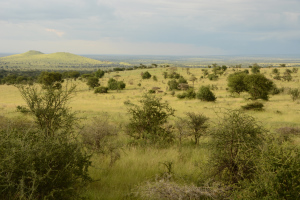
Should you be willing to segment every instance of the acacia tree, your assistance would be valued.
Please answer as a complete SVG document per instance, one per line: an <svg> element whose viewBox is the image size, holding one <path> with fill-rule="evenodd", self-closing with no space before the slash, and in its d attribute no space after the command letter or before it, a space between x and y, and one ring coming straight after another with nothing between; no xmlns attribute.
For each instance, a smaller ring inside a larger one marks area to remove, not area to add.
<svg viewBox="0 0 300 200"><path fill-rule="evenodd" d="M244 78L248 75L246 73L242 72L236 72L236 73L229 75L227 79L228 83L229 90L231 93L235 93L240 94L242 92L246 91L247 88L244 82Z"/></svg>
<svg viewBox="0 0 300 200"><path fill-rule="evenodd" d="M76 87L75 85L68 87L58 89L51 86L45 87L45 86L41 89L35 86L30 86L18 85L17 87L19 90L23 99L26 101L27 107L18 106L20 111L28 113L34 117L36 122L40 129L44 131L46 137L52 137L56 134L64 132L71 132L73 126L75 121L76 121L75 114L71 112L69 107L67 106L68 102L72 97Z"/></svg>
<svg viewBox="0 0 300 200"><path fill-rule="evenodd" d="M251 95L252 99L259 99L268 100L269 98L268 94L274 87L274 85L272 81L268 79L262 74L250 74L252 75L248 75L244 78L244 82L246 86L246 91Z"/></svg>
<svg viewBox="0 0 300 200"><path fill-rule="evenodd" d="M197 114L193 112L188 112L187 114L186 112L187 120L187 125L189 128L191 132L191 135L193 135L195 139L195 144L197 144L199 143L199 139L205 132L208 127L208 126L207 122L209 118L200 113Z"/></svg>
<svg viewBox="0 0 300 200"><path fill-rule="evenodd" d="M167 142L172 142L173 138L172 134L166 130L163 126L167 121L168 117L174 115L175 110L171 108L167 102L161 102L161 98L158 98L154 96L145 94L140 101L139 100L140 105L135 105L131 104L128 110L130 117L130 121L127 127L128 134L136 140L142 140L151 142L156 143L160 141Z"/></svg>

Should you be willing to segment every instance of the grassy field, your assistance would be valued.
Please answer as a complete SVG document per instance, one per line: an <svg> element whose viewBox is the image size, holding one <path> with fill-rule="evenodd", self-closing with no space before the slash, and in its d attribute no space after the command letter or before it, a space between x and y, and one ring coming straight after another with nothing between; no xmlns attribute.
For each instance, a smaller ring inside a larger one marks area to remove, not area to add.
<svg viewBox="0 0 300 200"><path fill-rule="evenodd" d="M213 85L218 89L213 90L217 98L216 102L204 102L197 100L181 100L175 97L181 91L176 91L175 96L172 96L167 84L170 79L164 79L162 73L168 70L165 68L155 68L153 69L143 69L128 71L106 73L104 77L100 80L100 84L104 87L107 83L108 79L120 75L119 80L123 80L126 84L126 88L119 92L110 90L108 94L95 94L88 87L85 82L79 81L73 81L77 86L76 94L70 103L72 110L78 112L78 116L83 118L82 124L88 123L91 118L101 115L105 112L109 113L113 122L120 128L119 137L123 144L120 159L113 165L109 167L109 157L98 155L93 156L93 167L90 168L90 173L95 181L86 188L82 193L86 195L90 199L122 199L129 195L136 186L145 182L151 180L167 171L164 163L172 163L173 168L173 172L176 176L178 181L190 184L197 184L198 180L205 176L206 172L203 166L207 164L207 160L210 154L206 146L209 137L201 139L200 144L196 146L191 144L191 138L187 138L181 147L176 144L169 148L159 149L148 147L143 148L127 146L128 136L124 133L123 128L128 121L127 107L124 105L124 101L138 102L142 95L153 87L160 87L163 92L157 95L165 101L169 102L170 106L175 109L175 117L171 117L169 122L173 124L176 117L184 117L186 112L197 112L202 113L209 118L211 126L217 120L219 115L227 109L240 109L241 106L250 102L248 93L243 93L239 96L232 96L227 90L227 76L235 71L244 69L236 69L230 68L216 81L212 81L200 78L203 74L200 68L191 68L189 72L199 79L195 83L196 92L201 85ZM249 111L248 113L262 123L264 127L268 129L271 134L275 134L277 128L284 127L300 127L300 100L292 101L291 96L286 92L277 95L271 96L269 101L259 101L264 103L265 108L263 112ZM0 85L0 114L11 117L20 115L16 111L16 105L26 105L15 86ZM300 88L300 71L292 74L294 80L287 82L273 80L278 88ZM157 76L158 81L153 81L153 79L145 80L141 79L140 73L145 71L149 71L151 75ZM260 70L266 77L272 79L272 69L268 68L264 68ZM185 68L177 68L177 73L179 73L188 80L191 75L188 75ZM279 68L281 75L288 68ZM140 82L141 86L137 86ZM294 141L299 143L299 140Z"/></svg>

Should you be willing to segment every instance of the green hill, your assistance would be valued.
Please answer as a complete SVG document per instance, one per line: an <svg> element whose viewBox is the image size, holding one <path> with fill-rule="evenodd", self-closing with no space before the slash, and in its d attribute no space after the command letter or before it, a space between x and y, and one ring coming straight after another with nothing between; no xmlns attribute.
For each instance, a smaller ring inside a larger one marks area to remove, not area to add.
<svg viewBox="0 0 300 200"><path fill-rule="evenodd" d="M76 68L86 68L104 65L107 64L112 64L109 62L105 62L85 57L69 53L64 52L60 52L49 54L45 54L38 51L31 50L25 53L8 56L0 58L0 67L4 67L8 68L12 67L31 68L71 68L69 67Z"/></svg>

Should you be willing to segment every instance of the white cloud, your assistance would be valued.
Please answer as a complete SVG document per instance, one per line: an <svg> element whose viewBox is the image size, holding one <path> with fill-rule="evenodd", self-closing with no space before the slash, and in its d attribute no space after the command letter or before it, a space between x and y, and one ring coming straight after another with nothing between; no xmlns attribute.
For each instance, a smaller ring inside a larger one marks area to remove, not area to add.
<svg viewBox="0 0 300 200"><path fill-rule="evenodd" d="M56 34L57 36L61 37L66 33L64 32L53 29L46 28L45 30L48 32L52 32Z"/></svg>

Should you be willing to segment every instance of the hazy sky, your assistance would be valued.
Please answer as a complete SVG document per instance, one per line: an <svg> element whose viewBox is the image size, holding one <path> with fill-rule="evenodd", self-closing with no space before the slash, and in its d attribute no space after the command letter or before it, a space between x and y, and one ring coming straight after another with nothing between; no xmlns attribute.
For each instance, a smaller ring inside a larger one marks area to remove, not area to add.
<svg viewBox="0 0 300 200"><path fill-rule="evenodd" d="M21 53L30 50L38 50L45 53L62 52L68 52L78 54L116 54L171 55L225 55L248 54L300 54L300 0L0 0L0 53Z"/></svg>

